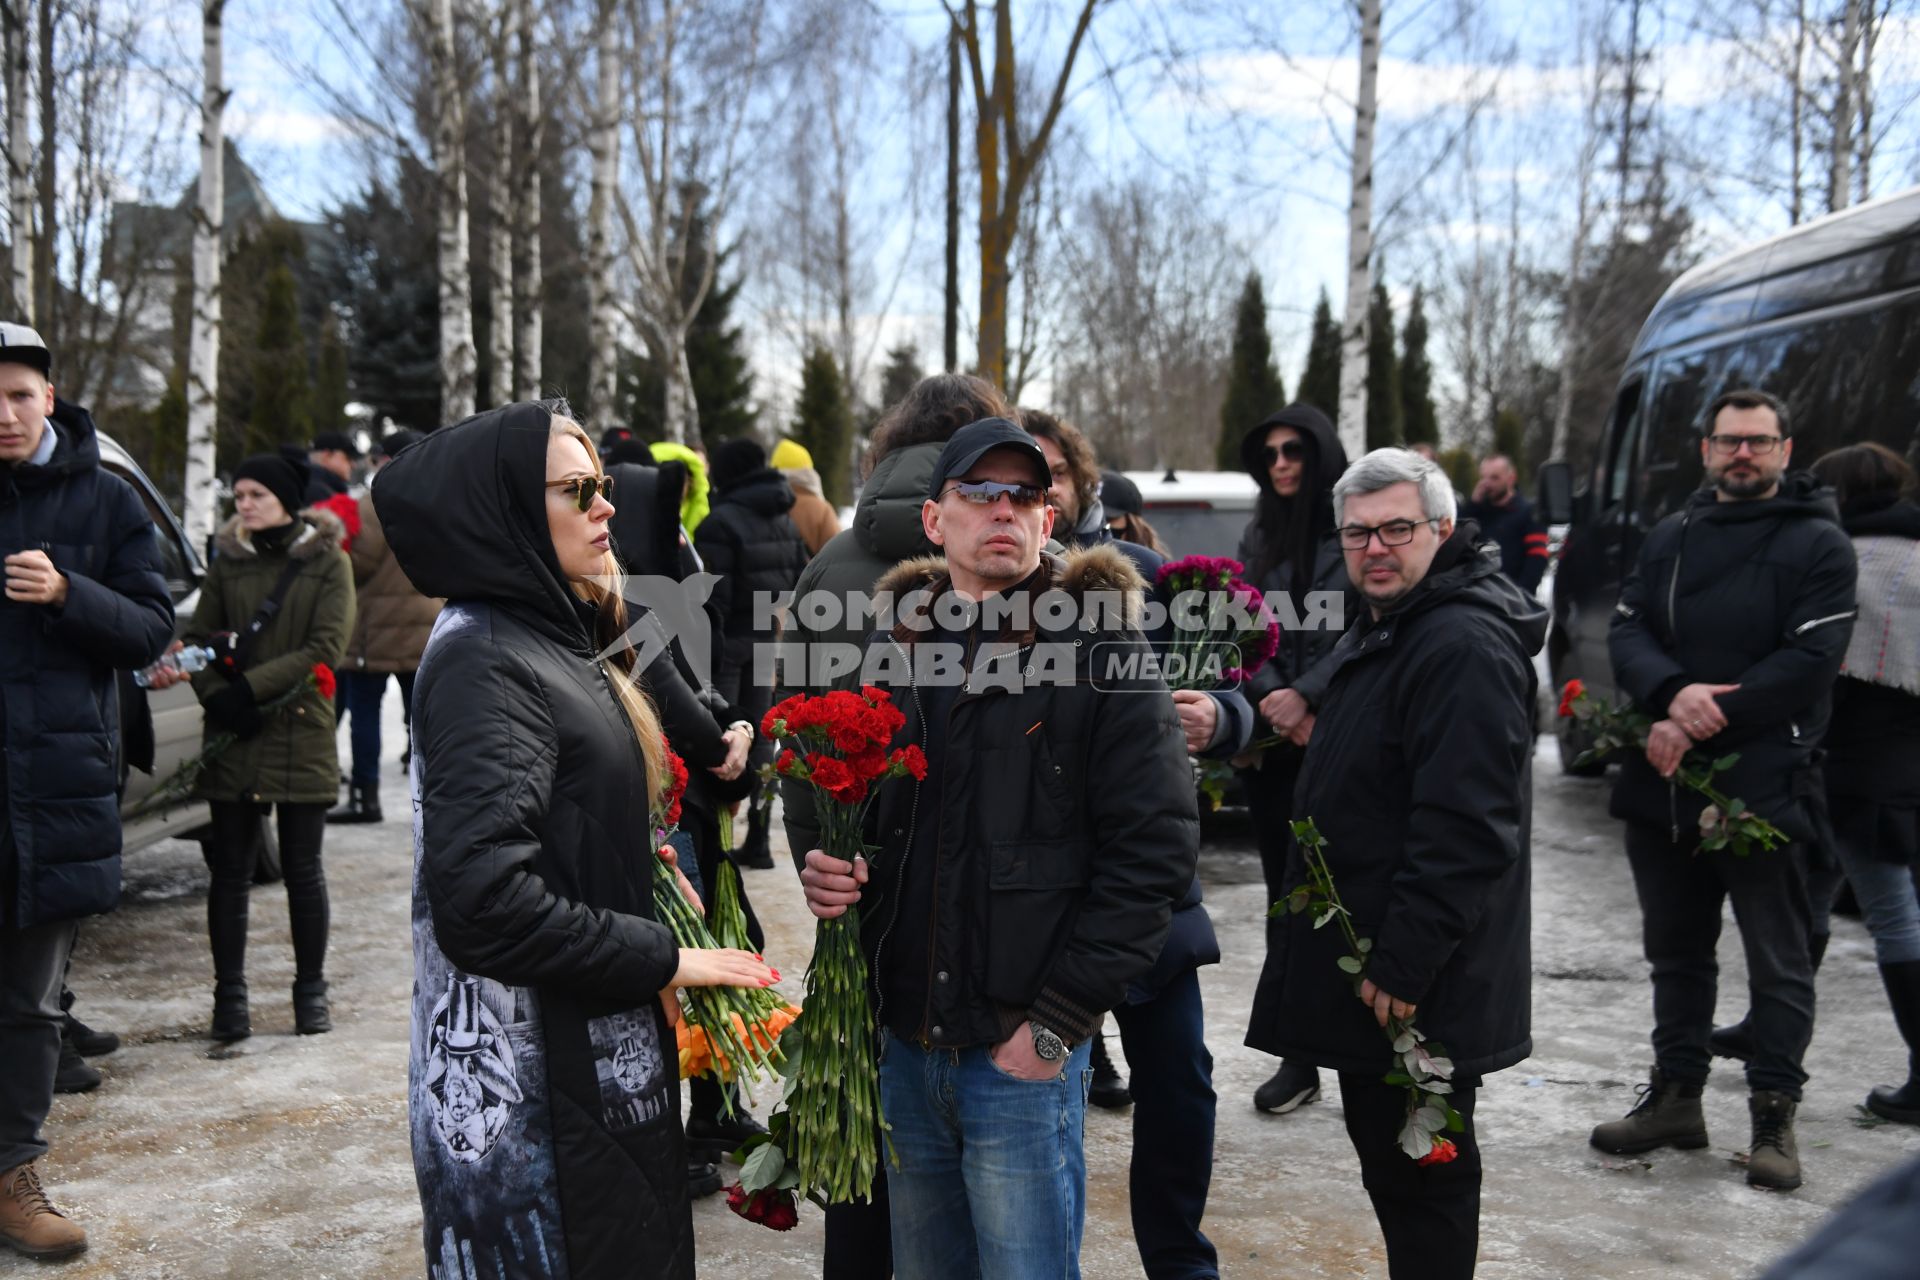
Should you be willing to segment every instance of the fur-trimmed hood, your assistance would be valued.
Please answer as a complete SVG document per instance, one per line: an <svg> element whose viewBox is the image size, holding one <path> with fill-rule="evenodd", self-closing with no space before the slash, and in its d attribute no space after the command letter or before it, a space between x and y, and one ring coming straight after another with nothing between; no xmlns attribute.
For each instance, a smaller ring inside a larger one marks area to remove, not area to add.
<svg viewBox="0 0 1920 1280"><path fill-rule="evenodd" d="M340 550L347 536L347 530L343 522L331 512L315 508L305 508L295 518L306 526L293 538L288 554L296 560L311 560L329 549ZM221 528L216 538L216 548L220 555L238 558L252 558L259 554L237 515L230 518Z"/></svg>
<svg viewBox="0 0 1920 1280"><path fill-rule="evenodd" d="M1148 584L1128 557L1109 544L1067 550L1058 555L1043 551L1038 571L1013 589L1036 596L1056 589L1077 602L1094 593L1118 594L1121 602L1121 616L1126 627L1138 629ZM944 556L925 556L902 561L875 583L876 594L888 594L903 602L910 593L925 591L924 598L913 602L913 614L923 614L932 608L933 602L952 586ZM893 635L904 644L926 633L901 620L895 623ZM1015 638L1022 644L1031 643L1037 631L1031 627ZM1030 610L1028 616L1043 621L1039 610Z"/></svg>

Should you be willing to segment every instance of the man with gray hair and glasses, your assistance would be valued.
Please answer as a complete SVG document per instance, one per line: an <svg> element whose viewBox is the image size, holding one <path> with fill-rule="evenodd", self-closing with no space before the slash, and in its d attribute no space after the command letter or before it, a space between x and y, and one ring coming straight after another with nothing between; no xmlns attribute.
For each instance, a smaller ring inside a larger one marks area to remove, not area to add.
<svg viewBox="0 0 1920 1280"><path fill-rule="evenodd" d="M1350 467L1333 488L1335 520L1349 575L1369 606L1332 652L1335 666L1298 778L1294 812L1314 820L1326 842L1325 859L1359 935L1372 941L1358 987L1338 965L1347 950L1340 929L1315 929L1311 913L1289 915L1257 989L1247 1044L1266 1052L1338 1070L1345 1121L1386 1242L1391 1280L1463 1280L1475 1271L1482 1162L1472 1119L1479 1078L1530 1055L1529 874L1530 764L1536 678L1531 660L1545 639L1547 612L1502 574L1498 551L1469 519L1456 522L1455 493L1439 466L1406 450L1372 451ZM1398 1067L1386 1030L1390 1019L1412 1022L1453 1060L1451 1100L1465 1126L1421 1159L1401 1146L1408 1090L1385 1080ZM1297 846L1288 849L1286 884L1306 883L1305 863Z"/></svg>

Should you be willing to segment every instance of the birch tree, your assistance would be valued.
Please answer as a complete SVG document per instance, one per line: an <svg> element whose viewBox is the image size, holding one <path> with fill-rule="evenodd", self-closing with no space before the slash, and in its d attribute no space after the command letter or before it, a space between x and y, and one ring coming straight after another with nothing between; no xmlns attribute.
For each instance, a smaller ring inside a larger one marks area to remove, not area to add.
<svg viewBox="0 0 1920 1280"><path fill-rule="evenodd" d="M545 127L541 110L541 81L535 12L530 0L508 0L516 11L515 28L518 43L519 85L513 100L518 112L514 138L518 147L513 185L513 213L515 246L513 303L518 327L511 393L519 400L537 399L541 393L544 288L541 237L542 178L540 168Z"/></svg>
<svg viewBox="0 0 1920 1280"><path fill-rule="evenodd" d="M7 142L11 294L14 316L30 323L35 299L32 200L33 155L29 111L29 87L31 80L31 56L28 35L29 0L0 0L0 13L4 18L5 48L5 90L8 107Z"/></svg>
<svg viewBox="0 0 1920 1280"><path fill-rule="evenodd" d="M975 103L975 156L979 194L979 303L977 369L982 376L1002 387L1008 378L1009 260L1019 233L1022 203L1059 118L1073 69L1100 0L1082 0L1067 46L1038 125L1030 136L1024 136L1017 97L1019 83L1011 2L994 4L992 33L983 29L977 0L966 0L958 9L948 6L951 29L965 60ZM990 42L993 62L990 79L986 67L986 49Z"/></svg>
<svg viewBox="0 0 1920 1280"><path fill-rule="evenodd" d="M719 253L683 253L694 218L707 215L717 226L729 212L743 126L759 73L764 0L737 5L678 0L629 0L635 65L625 117L639 182L614 185L614 205L625 239L625 264L637 287L627 294L622 316L645 341L666 385L661 430L668 441L697 443L701 435L686 348L687 333L713 285Z"/></svg>
<svg viewBox="0 0 1920 1280"><path fill-rule="evenodd" d="M1831 138L1829 162L1828 207L1830 212L1845 208L1851 202L1852 186L1851 165L1855 142L1855 90L1861 41L1861 0L1844 0L1839 44L1835 59L1836 73L1835 101L1831 117Z"/></svg>
<svg viewBox="0 0 1920 1280"><path fill-rule="evenodd" d="M614 266L612 233L619 160L619 126L622 91L619 8L617 0L598 0L595 22L596 76L589 135L592 170L588 223L587 266L589 302L589 430L596 438L615 424L617 357Z"/></svg>
<svg viewBox="0 0 1920 1280"><path fill-rule="evenodd" d="M1377 83L1380 48L1381 0L1359 0L1360 30L1358 88L1350 172L1348 282L1344 320L1338 421L1340 437L1349 457L1358 457L1365 449L1372 242L1373 150L1377 113Z"/></svg>
<svg viewBox="0 0 1920 1280"><path fill-rule="evenodd" d="M194 547L203 547L214 529L216 487L215 473L219 351L221 335L221 275L223 244L224 178L223 115L229 93L223 81L223 13L226 0L203 0L203 81L201 97L200 169L192 248L192 291L187 380L187 444L185 461L184 522L187 538Z"/></svg>
<svg viewBox="0 0 1920 1280"><path fill-rule="evenodd" d="M488 215L487 244L490 324L488 377L479 398L487 408L510 401L514 390L515 305L513 271L515 133L516 115L511 64L519 6L515 0L503 0L491 26L489 48L493 85L492 117L490 125L493 171L486 187Z"/></svg>
<svg viewBox="0 0 1920 1280"><path fill-rule="evenodd" d="M442 412L448 422L459 421L475 412L476 349L473 336L463 90L457 59L451 0L428 0L426 13L433 113L432 155L436 181L437 241Z"/></svg>

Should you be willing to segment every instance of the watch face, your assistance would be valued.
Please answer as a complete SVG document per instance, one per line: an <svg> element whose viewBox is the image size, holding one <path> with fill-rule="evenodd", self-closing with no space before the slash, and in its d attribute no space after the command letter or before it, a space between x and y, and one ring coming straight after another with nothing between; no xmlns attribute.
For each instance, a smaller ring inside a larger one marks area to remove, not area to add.
<svg viewBox="0 0 1920 1280"><path fill-rule="evenodd" d="M1037 1055L1045 1061L1056 1061L1064 1056L1065 1045L1058 1035L1049 1029L1035 1025L1032 1029L1034 1047Z"/></svg>

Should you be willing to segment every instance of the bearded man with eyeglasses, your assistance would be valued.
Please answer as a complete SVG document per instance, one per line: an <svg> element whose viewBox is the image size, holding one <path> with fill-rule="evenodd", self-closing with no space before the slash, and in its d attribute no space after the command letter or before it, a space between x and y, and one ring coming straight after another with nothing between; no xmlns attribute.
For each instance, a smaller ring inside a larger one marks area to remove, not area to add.
<svg viewBox="0 0 1920 1280"><path fill-rule="evenodd" d="M1806 1077L1801 1060L1813 1034L1815 962L1809 943L1808 857L1824 823L1819 746L1829 718L1831 689L1845 655L1854 619L1856 560L1831 496L1809 473L1789 471L1793 445L1787 405L1766 392L1727 392L1710 405L1700 451L1708 483L1649 533L1622 591L1608 640L1616 683L1654 722L1644 754L1623 762L1610 811L1627 822L1626 847L1642 909L1645 953L1652 970L1654 1067L1637 1104L1625 1118L1595 1127L1591 1145L1614 1154L1709 1145L1701 1095L1709 1070L1722 908L1730 898L1745 950L1752 1006L1745 1033L1752 1147L1745 1180L1781 1191L1802 1185L1792 1122ZM1674 780L1684 754L1697 745L1704 760L1738 758L1713 784L1791 837L1790 846L1743 856L1728 849L1701 850L1704 800Z"/></svg>
<svg viewBox="0 0 1920 1280"><path fill-rule="evenodd" d="M1170 693L1156 675L1138 676L1150 652L1123 598L1138 603L1146 584L1125 555L1104 544L1051 556L1044 549L1053 524L1047 459L1030 435L1004 418L987 418L959 429L938 455L921 511L924 534L945 556L905 562L878 582L898 620L869 639L864 677L889 692L907 721L894 745L919 744L927 755L926 777L883 783L867 819L870 857L849 863L810 849L800 876L811 911L825 919L858 902L879 1032L881 1101L897 1163L887 1170L895 1274L926 1280L1077 1280L1086 1201L1083 1129L1091 1038L1159 956L1197 865L1198 823L1184 735Z"/></svg>
<svg viewBox="0 0 1920 1280"><path fill-rule="evenodd" d="M1264 1052L1338 1071L1345 1122L1385 1240L1392 1280L1461 1280L1474 1274L1482 1162L1472 1115L1481 1077L1528 1057L1530 1041L1529 864L1531 723L1537 682L1531 660L1545 639L1547 612L1502 573L1498 549L1471 520L1455 520L1455 491L1438 465L1406 450L1375 449L1346 470L1333 488L1334 519L1348 574L1368 606L1327 659L1333 667L1295 787L1293 813L1315 821L1326 842L1326 861L1359 934L1373 943L1357 990L1338 964L1346 952L1340 929L1315 927L1311 913L1285 916L1256 991L1247 1044ZM1408 1093L1384 1080L1397 1064L1385 1029L1391 1019L1412 1020L1453 1062L1451 1099L1465 1129L1444 1134L1454 1149L1417 1162L1400 1145ZM1290 841L1284 883L1306 884L1304 860Z"/></svg>

